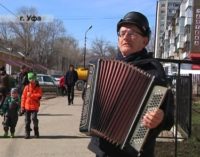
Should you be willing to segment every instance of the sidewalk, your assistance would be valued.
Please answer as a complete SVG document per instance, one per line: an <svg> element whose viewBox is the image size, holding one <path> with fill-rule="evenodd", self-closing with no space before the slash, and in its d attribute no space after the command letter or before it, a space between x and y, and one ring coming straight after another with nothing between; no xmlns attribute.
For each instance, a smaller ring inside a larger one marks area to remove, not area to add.
<svg viewBox="0 0 200 157"><path fill-rule="evenodd" d="M32 138L27 140L23 138L24 136L24 116L20 117L16 129L16 138L13 139L9 138L6 139L2 137L3 135L3 128L0 129L0 156L5 157L66 157L95 157L95 155L86 148L90 140L90 138L79 132L79 127L82 105L81 93L76 92L75 95L74 105L70 106L67 105L67 98L65 95L64 97L60 96L55 98L49 99L43 99L41 102L41 107L38 116L39 117L40 137L39 139Z"/></svg>

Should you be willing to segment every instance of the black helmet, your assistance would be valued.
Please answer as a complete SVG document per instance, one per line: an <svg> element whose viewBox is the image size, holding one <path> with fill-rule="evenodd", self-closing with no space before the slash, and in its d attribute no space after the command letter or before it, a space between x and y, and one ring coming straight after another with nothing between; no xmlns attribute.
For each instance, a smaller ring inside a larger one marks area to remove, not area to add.
<svg viewBox="0 0 200 157"><path fill-rule="evenodd" d="M117 25L117 32L119 32L120 27L125 24L132 24L136 26L140 29L144 36L147 36L149 39L151 32L151 31L149 27L149 23L146 17L142 14L141 13L132 11L132 12L127 13L124 17L124 18L119 21Z"/></svg>

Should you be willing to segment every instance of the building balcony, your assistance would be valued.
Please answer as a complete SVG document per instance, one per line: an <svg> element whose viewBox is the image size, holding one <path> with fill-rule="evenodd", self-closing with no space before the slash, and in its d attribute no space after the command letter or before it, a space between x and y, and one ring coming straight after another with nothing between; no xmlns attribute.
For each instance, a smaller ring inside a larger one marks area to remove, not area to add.
<svg viewBox="0 0 200 157"><path fill-rule="evenodd" d="M190 41L191 39L191 35L190 34L186 34L184 37L184 42Z"/></svg>
<svg viewBox="0 0 200 157"><path fill-rule="evenodd" d="M185 17L185 4L182 3L180 6L180 12L179 16L181 17Z"/></svg>
<svg viewBox="0 0 200 157"><path fill-rule="evenodd" d="M171 23L168 27L168 30L171 31L173 27L172 28L172 24Z"/></svg>
<svg viewBox="0 0 200 157"><path fill-rule="evenodd" d="M164 40L168 40L169 38L169 36L167 32L164 37Z"/></svg>
<svg viewBox="0 0 200 157"><path fill-rule="evenodd" d="M189 9L188 7L185 11L185 17L189 17L192 18L193 16L193 12L191 6Z"/></svg>
<svg viewBox="0 0 200 157"><path fill-rule="evenodd" d="M164 47L162 46L164 45L161 41L159 45L160 47Z"/></svg>
<svg viewBox="0 0 200 157"><path fill-rule="evenodd" d="M169 53L170 58L172 56L174 56L175 52L175 51L170 50Z"/></svg>
<svg viewBox="0 0 200 157"><path fill-rule="evenodd" d="M169 40L169 37L167 36L165 36L164 40L167 41Z"/></svg>
<svg viewBox="0 0 200 157"><path fill-rule="evenodd" d="M186 10L188 7L192 7L192 0L187 0L186 4L185 5Z"/></svg>
<svg viewBox="0 0 200 157"><path fill-rule="evenodd" d="M181 28L178 26L176 26L175 31L175 36L178 36L180 31L179 29Z"/></svg>
<svg viewBox="0 0 200 157"><path fill-rule="evenodd" d="M185 30L184 26L179 26L177 30L176 31L177 34L179 35L183 35Z"/></svg>
<svg viewBox="0 0 200 157"><path fill-rule="evenodd" d="M170 51L175 52L175 45L173 44L174 45L170 45Z"/></svg>
<svg viewBox="0 0 200 157"><path fill-rule="evenodd" d="M184 35L183 34L179 34L178 38L178 42L184 42Z"/></svg>
<svg viewBox="0 0 200 157"><path fill-rule="evenodd" d="M191 25L192 23L192 18L190 17L186 17L185 20L184 26Z"/></svg>
<svg viewBox="0 0 200 157"><path fill-rule="evenodd" d="M177 43L177 49L181 49L184 48L184 42L180 41L178 42Z"/></svg>
<svg viewBox="0 0 200 157"><path fill-rule="evenodd" d="M173 38L171 38L169 42L170 44L174 44L175 43L175 39Z"/></svg>
<svg viewBox="0 0 200 157"><path fill-rule="evenodd" d="M162 56L164 58L168 58L169 55L167 51L165 51Z"/></svg>
<svg viewBox="0 0 200 157"><path fill-rule="evenodd" d="M178 25L179 23L179 18L176 18L175 20L175 24Z"/></svg>

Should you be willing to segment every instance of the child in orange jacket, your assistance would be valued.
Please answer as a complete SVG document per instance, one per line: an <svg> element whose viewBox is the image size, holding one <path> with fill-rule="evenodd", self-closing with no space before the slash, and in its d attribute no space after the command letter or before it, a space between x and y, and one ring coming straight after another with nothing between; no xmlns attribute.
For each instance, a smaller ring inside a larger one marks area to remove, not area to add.
<svg viewBox="0 0 200 157"><path fill-rule="evenodd" d="M33 126L36 139L37 138L39 138L39 129L38 125L39 121L37 117L37 114L39 110L40 104L40 100L42 96L42 90L37 82L36 78L36 74L32 72L29 72L28 75L29 84L25 86L25 87L22 94L21 103L21 112L25 114L25 139L31 138L30 137L31 126L30 128L31 120L31 118L33 122Z"/></svg>

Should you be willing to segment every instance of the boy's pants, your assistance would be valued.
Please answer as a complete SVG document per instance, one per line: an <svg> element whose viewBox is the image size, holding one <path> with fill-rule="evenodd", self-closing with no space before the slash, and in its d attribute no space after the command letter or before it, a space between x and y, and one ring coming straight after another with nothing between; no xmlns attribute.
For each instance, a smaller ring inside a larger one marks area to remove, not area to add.
<svg viewBox="0 0 200 157"><path fill-rule="evenodd" d="M4 125L4 131L7 132L8 132L10 126L10 132L11 134L15 133L15 129L18 119L18 115L14 116L6 116L8 115L4 116L3 127Z"/></svg>
<svg viewBox="0 0 200 157"><path fill-rule="evenodd" d="M38 132L38 125L39 121L37 117L37 115L38 111L27 111L26 109L25 114L25 130L26 134L30 134L31 128L30 126L31 122L31 118L33 122L33 124L35 133L36 132Z"/></svg>

